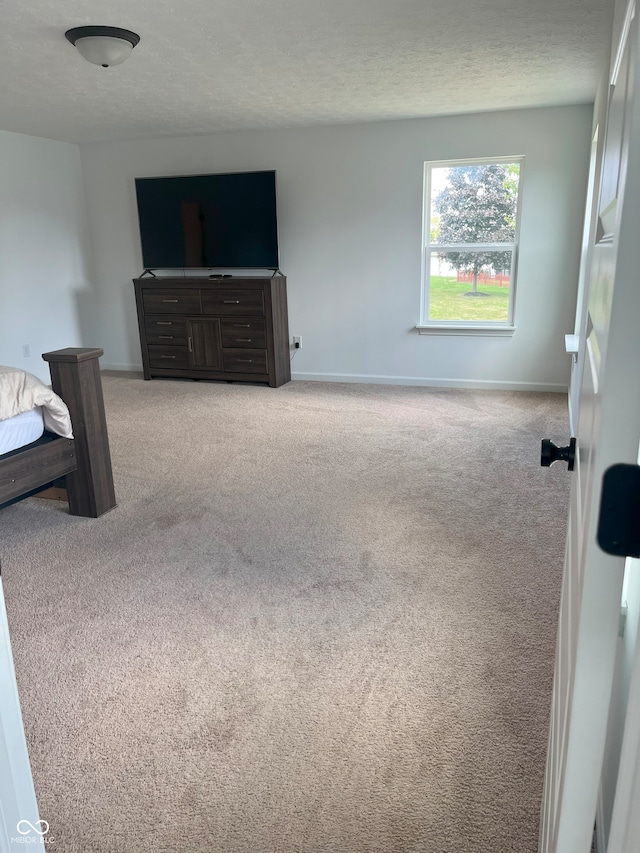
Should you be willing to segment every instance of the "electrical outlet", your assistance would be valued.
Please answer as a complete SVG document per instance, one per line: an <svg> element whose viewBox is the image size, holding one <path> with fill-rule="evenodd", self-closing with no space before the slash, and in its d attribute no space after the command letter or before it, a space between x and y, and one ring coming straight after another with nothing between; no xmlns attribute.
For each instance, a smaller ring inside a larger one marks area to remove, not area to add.
<svg viewBox="0 0 640 853"><path fill-rule="evenodd" d="M23 346L22 344L23 357L30 357L30 345L28 344L24 344Z"/></svg>
<svg viewBox="0 0 640 853"><path fill-rule="evenodd" d="M301 336L293 336L293 340L294 348L299 349L301 348Z"/></svg>

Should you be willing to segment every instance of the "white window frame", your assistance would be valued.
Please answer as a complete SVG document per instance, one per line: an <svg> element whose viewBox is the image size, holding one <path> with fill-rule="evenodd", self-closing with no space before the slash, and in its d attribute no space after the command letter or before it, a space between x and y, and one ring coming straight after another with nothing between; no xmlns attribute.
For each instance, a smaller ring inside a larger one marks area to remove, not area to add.
<svg viewBox="0 0 640 853"><path fill-rule="evenodd" d="M520 226L524 155L515 155L490 158L474 158L424 162L423 202L422 255L420 321L416 327L421 334L479 334L503 336L513 335L515 328L515 318L517 263L520 234ZM508 243L480 243L436 244L431 242L431 173L434 168L520 163L516 209L516 226L515 241ZM508 316L506 321L483 321L437 320L429 318L429 294L431 271L431 256L448 251L464 252L491 251L511 251L511 261Z"/></svg>

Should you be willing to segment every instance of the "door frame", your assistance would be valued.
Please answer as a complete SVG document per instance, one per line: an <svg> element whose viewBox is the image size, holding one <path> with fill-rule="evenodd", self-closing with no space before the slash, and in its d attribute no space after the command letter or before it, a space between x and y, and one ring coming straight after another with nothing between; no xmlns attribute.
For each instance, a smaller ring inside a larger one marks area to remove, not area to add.
<svg viewBox="0 0 640 853"><path fill-rule="evenodd" d="M35 828L39 825L39 816L23 725L10 641L1 575L0 577L0 765L3 769L0 779L0 853L10 853L43 844L43 837L34 831L26 834L17 832L18 822L27 821Z"/></svg>
<svg viewBox="0 0 640 853"><path fill-rule="evenodd" d="M609 840L606 853L636 853L640 838L640 810L636 807L640 799L640 631L636 643L624 729ZM640 561L637 566L633 566L633 570L640 570ZM605 853L605 849L598 846L599 853Z"/></svg>
<svg viewBox="0 0 640 853"><path fill-rule="evenodd" d="M594 291L595 299L602 298L601 317L616 331L608 338L605 326L606 360L591 371L589 337L599 341L587 324L588 293L581 314L578 368L571 379L583 390L591 372L602 387L589 389L596 402L585 410L585 423L574 425L579 441L572 491L572 508L567 546L573 548L566 561L589 559L589 570L564 579L562 597L573 595L574 611L560 626L558 649L563 641L566 650L561 664L557 658L539 849L588 853L599 796L620 611L624 558L606 556L595 543L602 475L615 462L636 462L640 424L640 396L629 388L638 351L638 291L636 287L640 225L640 158L636 149L624 147L640 134L640 79L634 46L638 30L635 0L617 0L615 12L611 54L596 101L591 139L599 127L594 198L587 200L585 216L597 230L591 252L595 275L612 275L607 246L615 247L613 258L616 291L607 321L607 292ZM618 771L614 811L622 838L633 816L627 811L632 793L640 791L640 768L627 762ZM623 751L636 754L640 748L640 725L628 719ZM608 108L614 92L629 100L624 117ZM630 89L614 89L610 84L628 67ZM616 158L610 159L610 139L615 144L619 134L621 171L615 172ZM556 688L560 683L565 694L556 702ZM630 45L630 66L626 66L625 48ZM625 122L619 127L609 116ZM640 666L636 653L633 669ZM592 692L597 677L597 696ZM614 852L627 853L625 846ZM630 702L627 713L635 711Z"/></svg>

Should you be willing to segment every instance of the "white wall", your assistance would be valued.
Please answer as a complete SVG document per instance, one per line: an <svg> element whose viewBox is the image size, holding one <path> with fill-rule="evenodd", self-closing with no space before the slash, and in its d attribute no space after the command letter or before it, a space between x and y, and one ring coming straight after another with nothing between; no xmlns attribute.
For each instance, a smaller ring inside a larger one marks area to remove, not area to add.
<svg viewBox="0 0 640 853"><path fill-rule="evenodd" d="M49 382L48 366L40 357L42 352L64 347L81 345L82 292L87 286L88 235L79 150L76 145L0 131L0 364L18 366ZM22 347L25 343L30 346L31 356L25 359ZM91 322L88 316L85 324L88 328Z"/></svg>
<svg viewBox="0 0 640 853"><path fill-rule="evenodd" d="M290 333L303 336L303 346L293 360L294 376L300 378L566 389L571 364L563 349L563 335L573 330L581 231L587 182L592 107L577 106L416 120L299 129L231 132L193 137L81 145L81 152L95 256L95 282L99 295L105 365L125 369L141 365L131 278L142 270L134 186L134 177L264 169L277 169L281 266L288 278ZM515 334L512 338L420 335L413 328L419 322L423 162L427 160L525 154L522 230Z"/></svg>

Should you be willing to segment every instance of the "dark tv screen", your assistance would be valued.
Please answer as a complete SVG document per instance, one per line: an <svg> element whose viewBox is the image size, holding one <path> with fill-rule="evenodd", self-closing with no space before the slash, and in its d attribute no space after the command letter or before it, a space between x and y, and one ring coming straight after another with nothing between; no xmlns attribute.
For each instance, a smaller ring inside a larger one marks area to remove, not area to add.
<svg viewBox="0 0 640 853"><path fill-rule="evenodd" d="M278 268L275 171L257 172L190 176L139 178L135 180L143 261L144 268Z"/></svg>

